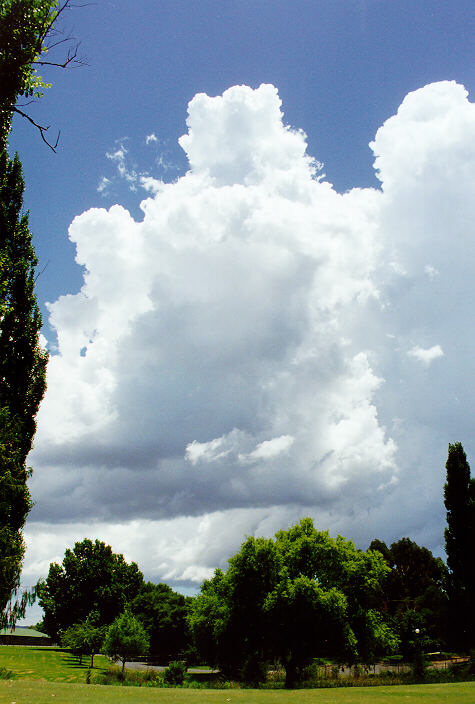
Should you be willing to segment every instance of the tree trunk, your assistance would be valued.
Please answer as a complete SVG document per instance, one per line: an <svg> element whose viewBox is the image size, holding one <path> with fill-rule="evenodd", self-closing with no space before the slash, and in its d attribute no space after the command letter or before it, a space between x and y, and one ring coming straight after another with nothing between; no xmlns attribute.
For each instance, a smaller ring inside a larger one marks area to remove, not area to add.
<svg viewBox="0 0 475 704"><path fill-rule="evenodd" d="M298 669L296 664L293 659L288 659L285 668L286 672L285 679L285 685L284 685L286 689L293 689L297 681L298 675Z"/></svg>

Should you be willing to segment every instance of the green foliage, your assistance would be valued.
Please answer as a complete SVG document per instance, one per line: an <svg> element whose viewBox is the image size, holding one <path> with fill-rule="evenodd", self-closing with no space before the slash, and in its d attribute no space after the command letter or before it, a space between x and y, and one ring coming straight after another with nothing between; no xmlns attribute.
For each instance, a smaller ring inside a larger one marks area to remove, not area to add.
<svg viewBox="0 0 475 704"><path fill-rule="evenodd" d="M0 74L2 78L0 93L0 133L4 144L9 130L12 112L18 97L28 99L42 97L44 89L49 87L37 72L38 62L47 50L45 40L56 18L59 4L56 0L3 0L0 4Z"/></svg>
<svg viewBox="0 0 475 704"><path fill-rule="evenodd" d="M91 679L92 684L115 686L146 687L154 688L165 687L164 680L164 673L159 671L151 670L142 671L129 669L122 672L121 668L114 666L110 666L105 670L95 673Z"/></svg>
<svg viewBox="0 0 475 704"><path fill-rule="evenodd" d="M45 390L45 376L47 353L39 346L38 337L42 322L35 295L35 270L37 262L28 225L28 216L22 213L24 185L20 161L17 155L11 161L5 151L0 156L0 251L3 264L1 274L3 285L1 302L3 310L0 326L0 408L7 409L11 422L15 424L15 439L19 452L18 461L23 464L31 448L36 427L35 416Z"/></svg>
<svg viewBox="0 0 475 704"><path fill-rule="evenodd" d="M243 545L241 551L229 560L229 568L225 574L220 570L216 570L214 577L204 582L200 593L194 600L189 621L199 653L203 660L219 667L228 677L240 679L242 675L242 668L250 658L262 664L266 659L267 637L269 626L269 617L263 608L266 597L278 581L280 564L275 544L272 540L249 538Z"/></svg>
<svg viewBox="0 0 475 704"><path fill-rule="evenodd" d="M120 660L122 663L122 673L124 672L125 662L133 657L144 655L149 651L149 639L145 630L139 620L128 611L124 611L121 615L119 615L109 627L107 631L103 646L103 652L114 660Z"/></svg>
<svg viewBox="0 0 475 704"><path fill-rule="evenodd" d="M468 651L475 643L475 528L475 478L470 477L470 467L461 443L449 444L448 458L446 464L447 479L444 489L444 497L447 514L447 527L445 531L445 544L449 574L448 582L450 625L450 642L452 647Z"/></svg>
<svg viewBox="0 0 475 704"><path fill-rule="evenodd" d="M61 635L61 644L65 647L70 649L72 653L80 658L80 662L82 665L82 657L88 654L91 658L90 667L94 668L94 655L101 650L105 638L107 627L94 625L97 618L97 614L90 614L85 622L75 624L64 631Z"/></svg>
<svg viewBox="0 0 475 704"><path fill-rule="evenodd" d="M62 564L51 563L47 579L37 585L39 603L44 611L43 629L54 639L58 638L59 631L86 620L91 612L95 612L95 625L101 626L110 624L138 594L143 584L143 576L135 562L128 564L122 555L113 553L112 548L101 541L85 539L81 542L77 542L72 550L67 549Z"/></svg>
<svg viewBox="0 0 475 704"><path fill-rule="evenodd" d="M31 595L26 595L14 603L10 602L11 597L17 593L24 550L22 530L27 515L32 505L27 483L30 472L26 466L26 458L31 448L36 427L35 417L45 390L47 354L39 344L41 317L34 293L36 258L28 225L28 216L22 213L24 186L20 161L17 156L11 161L4 148L0 155L0 425L0 626L13 621L22 614Z"/></svg>
<svg viewBox="0 0 475 704"><path fill-rule="evenodd" d="M206 581L193 603L189 620L198 650L203 659L220 668L227 676L243 679L251 669L255 681L264 677L267 661L279 659L286 668L286 686L291 686L301 678L305 667L314 657L332 655L340 659L370 661L376 654L395 647L398 641L391 629L384 621L377 609L381 583L390 569L380 553L357 550L352 542L340 537L333 539L325 532L315 530L311 519L303 519L298 525L276 534L275 540L248 538L238 553L229 560L229 569L224 573L217 569L213 578Z"/></svg>
<svg viewBox="0 0 475 704"><path fill-rule="evenodd" d="M384 542L377 540L371 542L369 549L381 553L390 569L382 584L381 599L384 611L391 619L394 628L397 632L401 641L401 649L406 658L412 659L414 634L416 627L423 633L424 645L425 650L440 650L445 641L447 614L447 597L446 590L447 570L442 560L434 557L430 551L407 538L403 538L393 543L389 549Z"/></svg>
<svg viewBox="0 0 475 704"><path fill-rule="evenodd" d="M169 665L165 670L164 675L164 683L170 685L182 685L185 679L187 671L186 663L182 661L172 661Z"/></svg>
<svg viewBox="0 0 475 704"><path fill-rule="evenodd" d="M138 594L130 604L131 611L140 620L150 636L150 651L160 662L167 662L178 659L190 654L192 644L187 619L191 598L182 595L174 591L166 584L155 584L148 582L143 584Z"/></svg>

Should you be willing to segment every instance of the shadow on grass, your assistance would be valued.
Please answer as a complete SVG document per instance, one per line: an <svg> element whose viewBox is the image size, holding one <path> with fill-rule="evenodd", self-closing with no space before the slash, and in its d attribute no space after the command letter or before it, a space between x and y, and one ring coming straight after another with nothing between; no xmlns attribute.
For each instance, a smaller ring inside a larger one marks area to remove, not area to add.
<svg viewBox="0 0 475 704"><path fill-rule="evenodd" d="M80 664L79 658L71 653L60 647L48 646L42 647L32 647L31 650L42 653L59 653L63 656L62 660L67 667L72 669L86 671L90 669L97 670L104 669L95 665L92 669L90 666L90 660L87 656L83 656L83 662Z"/></svg>
<svg viewBox="0 0 475 704"><path fill-rule="evenodd" d="M69 667L75 669L86 670L90 669L90 662L88 661L81 664L78 659L74 656L64 656L64 663ZM96 667L91 669L97 669Z"/></svg>
<svg viewBox="0 0 475 704"><path fill-rule="evenodd" d="M46 653L44 652L65 652L63 648L54 646L45 646L41 647L32 646L30 649L33 651Z"/></svg>

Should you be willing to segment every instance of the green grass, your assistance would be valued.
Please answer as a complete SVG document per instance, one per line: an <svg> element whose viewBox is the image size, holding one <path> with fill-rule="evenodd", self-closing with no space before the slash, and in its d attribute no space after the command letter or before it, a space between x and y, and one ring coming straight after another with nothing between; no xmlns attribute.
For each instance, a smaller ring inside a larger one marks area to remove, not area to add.
<svg viewBox="0 0 475 704"><path fill-rule="evenodd" d="M475 700L475 683L458 683L434 685L417 685L354 689L274 691L256 690L217 690L141 689L125 687L107 687L95 685L54 683L30 680L0 681L0 704L73 704L228 704L310 704L473 704Z"/></svg>
<svg viewBox="0 0 475 704"><path fill-rule="evenodd" d="M87 658L81 667L76 658L59 648L12 646L0 646L0 666L14 671L16 679L0 681L0 704L130 704L228 704L339 704L475 704L475 682L440 684L341 689L285 690L261 690L239 689L214 690L172 689L155 689L143 687L111 687L85 684L89 663ZM94 673L107 670L107 659L96 655Z"/></svg>
<svg viewBox="0 0 475 704"><path fill-rule="evenodd" d="M78 683L85 683L90 661L88 657L83 658L83 664L79 665L78 659L65 650L58 648L29 646L0 646L0 667L4 667L14 672L16 679L38 679L53 682ZM96 655L94 659L94 671L107 669L108 660L103 656Z"/></svg>

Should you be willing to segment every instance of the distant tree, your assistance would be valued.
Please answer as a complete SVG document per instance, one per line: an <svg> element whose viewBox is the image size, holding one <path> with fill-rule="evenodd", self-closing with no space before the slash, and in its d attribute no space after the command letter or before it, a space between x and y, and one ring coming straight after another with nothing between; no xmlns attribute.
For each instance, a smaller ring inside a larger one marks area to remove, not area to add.
<svg viewBox="0 0 475 704"><path fill-rule="evenodd" d="M187 619L192 599L174 591L166 584L155 584L148 582L143 584L138 594L130 605L131 612L140 620L150 637L150 652L163 663L185 658L193 645Z"/></svg>
<svg viewBox="0 0 475 704"><path fill-rule="evenodd" d="M62 647L70 650L74 656L79 658L80 665L82 665L82 659L88 652L88 647L83 634L83 624L77 623L64 630L60 635L60 642Z"/></svg>
<svg viewBox="0 0 475 704"><path fill-rule="evenodd" d="M31 501L26 482L30 472L26 465L26 458L31 448L36 427L35 417L45 391L47 354L39 344L39 334L42 322L35 295L35 269L37 262L28 225L28 216L22 212L24 186L19 156L10 161L5 149L0 152L0 536L0 619L3 624L14 621L24 610L26 597L15 603L9 600L19 587L22 560L24 551L22 531L26 517L31 507Z"/></svg>
<svg viewBox="0 0 475 704"><path fill-rule="evenodd" d="M91 611L96 613L96 626L109 625L138 594L143 584L143 576L135 562L128 564L122 555L113 553L112 548L101 541L85 539L81 542L77 542L72 550L67 549L62 564L51 563L47 579L37 585L39 603L44 611L43 625L45 630L53 639L57 639L60 631L86 620Z"/></svg>
<svg viewBox="0 0 475 704"><path fill-rule="evenodd" d="M91 657L90 667L94 668L94 655L101 651L107 630L106 626L96 626L97 614L92 612L84 622L78 623L71 626L61 633L61 642L62 646L70 649L72 653L80 658L80 664L82 664L82 658L85 654Z"/></svg>
<svg viewBox="0 0 475 704"><path fill-rule="evenodd" d="M442 560L433 556L431 551L406 537L391 544L390 548L381 540L373 540L368 549L379 551L384 557L390 569L382 585L382 610L390 616L401 641L401 649L404 655L412 659L416 642L422 643L425 649L439 649L443 646L446 635L447 607L447 597L446 590L447 570ZM420 632L415 639L416 628Z"/></svg>
<svg viewBox="0 0 475 704"><path fill-rule="evenodd" d="M444 488L444 497L447 514L447 527L445 531L445 545L449 572L448 585L450 622L450 639L453 647L467 651L475 645L475 478L470 477L470 467L461 443L449 444L446 466L446 482Z"/></svg>
<svg viewBox="0 0 475 704"><path fill-rule="evenodd" d="M149 638L144 628L138 619L132 615L129 611L125 611L116 618L107 631L103 646L103 652L113 660L120 660L122 663L122 679L124 675L125 663L133 657L144 655L149 651Z"/></svg>
<svg viewBox="0 0 475 704"><path fill-rule="evenodd" d="M371 661L376 653L391 650L398 643L377 609L377 595L381 581L389 570L380 553L358 551L353 543L339 536L335 541L325 532L316 530L308 517L289 530L277 533L274 540L248 538L236 555L231 558L227 572L217 570L213 578L204 582L200 594L195 598L189 619L199 653L212 664L217 665L228 674L255 682L264 677L266 660L279 659L286 668L286 686L291 687L300 679L304 667L316 656L331 656L346 662Z"/></svg>

